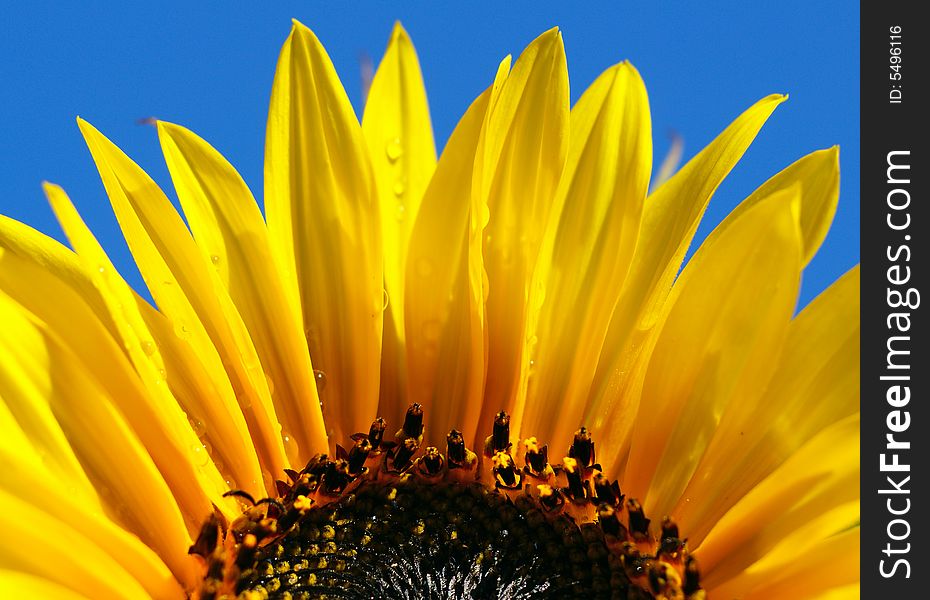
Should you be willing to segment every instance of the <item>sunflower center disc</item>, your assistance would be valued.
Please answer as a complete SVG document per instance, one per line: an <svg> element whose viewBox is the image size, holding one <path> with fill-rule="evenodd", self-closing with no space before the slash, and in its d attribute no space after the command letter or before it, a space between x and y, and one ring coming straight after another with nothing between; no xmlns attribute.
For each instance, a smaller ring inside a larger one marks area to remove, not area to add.
<svg viewBox="0 0 930 600"><path fill-rule="evenodd" d="M534 505L521 506L479 484L399 482L389 483L367 482L340 500L310 511L286 536L257 550L251 565L244 565L236 587L238 593L249 590L269 599L428 599L628 598L629 582L619 562L610 560L603 532L594 524L578 526L565 516L548 517Z"/></svg>

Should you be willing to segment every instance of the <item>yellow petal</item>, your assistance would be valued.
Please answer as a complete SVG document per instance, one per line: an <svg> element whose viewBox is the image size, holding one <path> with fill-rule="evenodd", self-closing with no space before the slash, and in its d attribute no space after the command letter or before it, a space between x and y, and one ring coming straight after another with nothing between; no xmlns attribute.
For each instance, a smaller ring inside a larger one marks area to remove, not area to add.
<svg viewBox="0 0 930 600"><path fill-rule="evenodd" d="M3 569L0 573L0 597L53 598L57 600L91 600L86 596L42 577L20 572Z"/></svg>
<svg viewBox="0 0 930 600"><path fill-rule="evenodd" d="M800 186L802 198L800 220L804 250L803 261L805 265L810 261L826 236L837 207L839 196L839 147L834 147L814 152L800 159L771 178L742 202L728 215L726 220L733 220L761 200L780 190Z"/></svg>
<svg viewBox="0 0 930 600"><path fill-rule="evenodd" d="M263 480L269 476L262 472L258 456L245 419L238 405L228 379L208 367L208 363L185 340L178 336L169 319L150 306L147 302L137 296L135 304L144 321L164 363L165 379L172 394L185 411L191 427L206 447L211 448L210 455L227 488L244 490L257 496L264 493ZM211 358L218 364L220 359L214 354Z"/></svg>
<svg viewBox="0 0 930 600"><path fill-rule="evenodd" d="M195 520L211 513L213 504L226 509L231 517L235 516L236 504L222 498L227 486L207 455L207 450L189 424L188 417L181 409L166 383L166 371L160 352L139 311L129 286L118 274L97 241L89 231L61 188L46 183L45 190L63 229L92 275L92 280L106 303L117 328L125 355L92 316L82 311L83 302L70 291L40 272L33 272L23 280L36 287L56 290L53 294L40 297L19 285L21 295L31 296L23 305L44 322L79 356L85 357L85 368L117 403L127 421L135 430L170 485L184 513ZM22 264L21 269L27 273L30 265Z"/></svg>
<svg viewBox="0 0 930 600"><path fill-rule="evenodd" d="M687 483L730 401L753 402L775 367L771 357L778 354L794 310L799 285L801 241L798 223L799 201L796 189L776 193L727 226L712 243L701 247L679 277L656 330L656 340L642 385L640 411L635 417L628 467L623 479L628 495L642 498L647 512L668 515Z"/></svg>
<svg viewBox="0 0 930 600"><path fill-rule="evenodd" d="M0 398L4 405L1 418L4 445L12 444L15 439L26 443L21 447L24 454L34 452L53 475L74 488L75 493L87 498L95 498L95 493L79 461L44 397L32 382L32 378L38 376L39 364L30 361L25 355L22 359L24 366L17 369L12 367L12 363L0 363ZM0 290L4 298L10 298L6 295L12 292L10 282L23 281L19 270L11 267L11 263L24 261L4 250L0 255ZM19 287L28 288L42 294L47 294L51 291L40 283L26 280L28 285Z"/></svg>
<svg viewBox="0 0 930 600"><path fill-rule="evenodd" d="M766 600L774 598L788 598L800 600L819 599L847 600L859 597L860 559L860 532L858 527L844 533L823 540L815 546L803 552L793 552L777 564L768 564L756 566L727 583L708 589L708 597L719 598L739 597L748 600Z"/></svg>
<svg viewBox="0 0 930 600"><path fill-rule="evenodd" d="M567 154L569 135L569 84L562 37L556 28L538 36L522 53L511 72L500 84L495 98L494 90L476 158L478 165L472 187L479 213L487 210L487 214L472 215L485 226L483 245L484 265L487 273L488 371L481 427L488 429L496 411L513 409L522 371L525 325L530 282L557 185Z"/></svg>
<svg viewBox="0 0 930 600"><path fill-rule="evenodd" d="M4 567L27 573L56 583L66 588L88 594L93 598L103 600L123 600L127 598L143 598L147 596L143 588L118 563L99 548L94 540L77 532L66 523L51 517L26 503L0 490L0 524L6 537L16 542L0 545L0 562ZM22 597L21 590L17 590L17 597Z"/></svg>
<svg viewBox="0 0 930 600"><path fill-rule="evenodd" d="M859 518L859 414L839 422L819 434L761 483L722 519L695 552L708 588L719 588L723 597L741 596L760 586L779 584L780 576L810 562L818 563L817 556L831 557L828 562L841 562L853 571L841 571L858 576L858 563L846 552L855 548L858 557L858 527L852 527ZM855 579L834 578L824 572L824 579L818 585L829 583L828 587L849 583ZM801 589L814 580L809 576L803 578ZM808 588L810 595L825 588ZM838 543L832 550L825 549Z"/></svg>
<svg viewBox="0 0 930 600"><path fill-rule="evenodd" d="M530 321L524 373L526 390L515 408L512 428L523 438L533 435L556 444L569 441L580 423L609 319L630 265L651 170L651 123L645 86L636 70L626 62L604 72L585 93L571 112L571 145L530 291Z"/></svg>
<svg viewBox="0 0 930 600"><path fill-rule="evenodd" d="M342 440L355 431L366 430L377 412L384 291L378 200L365 143L357 119L326 52L311 30L296 22L280 56L274 82L267 130L265 168L265 202L272 249L288 280L296 281L310 353L315 367L325 373L326 385L320 395L327 424L332 430L331 439Z"/></svg>
<svg viewBox="0 0 930 600"><path fill-rule="evenodd" d="M743 495L807 441L824 428L858 411L859 407L859 266L848 272L803 310L792 322L775 372L759 401L735 403L729 410L674 512L677 519L687 531L692 544L699 544L710 529Z"/></svg>
<svg viewBox="0 0 930 600"><path fill-rule="evenodd" d="M471 243L470 238L480 236L480 230L472 230L470 223L471 166L490 95L489 89L474 101L450 137L425 195L411 236L406 281L407 288L405 310L408 376L410 401L427 404L427 427L436 440L453 427L459 429L471 444L477 428L484 382L484 337L482 331L483 299L480 245ZM401 419L401 413L384 416Z"/></svg>
<svg viewBox="0 0 930 600"><path fill-rule="evenodd" d="M56 240L26 225L4 216L0 214L0 247L35 263L56 276L81 295L93 309L97 316L115 336L115 324L109 319L109 313L103 300L77 256L69 249Z"/></svg>
<svg viewBox="0 0 930 600"><path fill-rule="evenodd" d="M71 527L78 533L93 541L96 546L129 573L146 591L153 598L183 598L183 591L163 562L144 544L136 537L122 529L104 515L99 503L85 501L41 466L21 457L18 449L7 446L0 448L0 459L5 468L0 469L0 490L23 501Z"/></svg>
<svg viewBox="0 0 930 600"><path fill-rule="evenodd" d="M152 460L148 451L140 442L103 388L86 373L86 365L52 332L4 294L0 293L0 320L5 324L0 330L0 362L4 367L0 372L0 395L15 414L17 405L29 403L47 406L101 498L118 521L138 536L163 559L177 579L191 586L199 579L194 565L185 553L190 543L190 537L182 515L170 490ZM34 531L54 531L31 522L28 538L39 540ZM69 552L94 565L91 555L82 555L79 547L73 546ZM36 552L46 563L54 565L56 561L46 554ZM15 519L28 522L20 513Z"/></svg>
<svg viewBox="0 0 930 600"><path fill-rule="evenodd" d="M603 416L612 410L627 414L636 413L637 406L617 406L618 390L629 385L628 376L642 346L643 339L654 326L702 215L715 190L745 152L764 123L785 97L774 95L762 99L744 112L713 141L665 183L648 197L644 206L639 241L621 296L614 310L593 383L585 421L592 424L605 423ZM595 433L603 437L602 427L594 426Z"/></svg>
<svg viewBox="0 0 930 600"><path fill-rule="evenodd" d="M386 311L382 349L380 404L380 414L394 414L406 400L406 353L404 341L404 280L409 240L423 194L435 169L436 155L427 99L416 52L406 32L400 24L396 23L384 56L372 81L365 107L362 124L381 205L381 230L384 247L384 279L388 302Z"/></svg>
<svg viewBox="0 0 930 600"><path fill-rule="evenodd" d="M810 600L847 600L860 598L860 584L858 578L855 583L833 587L828 590L809 596ZM859 558L851 558L858 564Z"/></svg>
<svg viewBox="0 0 930 600"><path fill-rule="evenodd" d="M287 465L280 430L271 400L266 377L244 324L216 272L199 251L180 217L159 188L144 171L87 122L79 120L79 125L94 159L130 250L160 311L171 320L177 336L194 348L207 364L214 378L228 377L238 403L244 415L264 470L279 474ZM128 301L122 308L131 310Z"/></svg>
<svg viewBox="0 0 930 600"><path fill-rule="evenodd" d="M15 262L6 268L0 268L0 273L9 273L8 284L0 284L8 293L19 292L18 301L35 311L44 306L43 317L47 322L54 321L58 332L74 330L73 339L84 340L85 334L81 332L83 326L93 321L93 317L72 315L85 301L92 310L99 300L103 307L94 311L102 323L112 323L112 338L119 340L122 352L129 356L104 298L96 288L89 273L99 273L100 266L107 265L103 270L109 274L99 282L114 291L107 296L124 328L131 321L143 336L130 346L135 352L136 344L143 343L142 350L161 357L165 374L154 375L157 380L164 378L192 421L210 424L202 433L214 449L213 458L229 466L221 470L222 474L232 473L231 479L243 482L240 488L260 493L262 477L246 425L225 375L218 379L225 384L225 393L206 374L202 361L176 334L169 321L131 291L115 272L107 258L72 208L67 197L59 187L48 184L46 190L61 212L70 219L66 229L89 254L89 262L97 269L85 270L72 252L62 247L54 254L56 262L70 265L68 269L51 268L34 252L23 253L23 257L33 264L32 268ZM107 378L112 365L123 365L118 356L112 364L101 361L99 354L89 365ZM53 293L43 289L37 282L44 281L60 290L59 279L67 288ZM70 296L72 289L81 298L62 303L60 295ZM130 306L113 301L114 297L123 297ZM187 381L195 381L193 392ZM137 322L140 312L145 323ZM175 360L178 354L183 354L183 360Z"/></svg>
<svg viewBox="0 0 930 600"><path fill-rule="evenodd" d="M292 464L305 464L313 454L327 451L328 445L312 366L306 345L300 309L292 303L274 263L265 225L258 207L243 180L228 162L206 142L183 127L159 121L158 128L164 154L182 206L197 244L220 274L256 348L263 370L273 386L272 401L286 435L294 440L285 446Z"/></svg>

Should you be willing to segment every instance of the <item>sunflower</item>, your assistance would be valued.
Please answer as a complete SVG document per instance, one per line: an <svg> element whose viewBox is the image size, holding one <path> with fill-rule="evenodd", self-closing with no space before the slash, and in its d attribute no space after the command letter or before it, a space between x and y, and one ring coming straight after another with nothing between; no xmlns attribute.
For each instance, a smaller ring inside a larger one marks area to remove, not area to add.
<svg viewBox="0 0 930 600"><path fill-rule="evenodd" d="M652 158L649 106L643 80L628 62L607 69L570 109L565 51L557 29L541 34L517 59L502 62L491 85L469 106L437 161L416 51L398 24L372 82L360 124L325 51L311 30L295 22L277 66L267 127L264 215L235 169L205 141L179 125L158 121L157 132L186 223L154 181L91 124L78 120L126 240L157 308L128 287L59 186L44 186L72 250L10 218L0 219L0 507L0 595L45 598L619 598L623 599L842 598L858 596L858 274L857 266L796 314L800 274L826 235L838 200L838 149L806 155L759 187L705 240L682 269L684 256L710 198L784 96L768 96L751 106L678 172L649 189Z"/></svg>

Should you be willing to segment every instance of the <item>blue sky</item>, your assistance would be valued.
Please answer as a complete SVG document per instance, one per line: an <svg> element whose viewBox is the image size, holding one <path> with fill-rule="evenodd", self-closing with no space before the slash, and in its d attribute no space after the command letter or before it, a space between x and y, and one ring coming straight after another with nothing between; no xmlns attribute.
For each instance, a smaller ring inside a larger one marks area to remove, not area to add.
<svg viewBox="0 0 930 600"><path fill-rule="evenodd" d="M810 151L838 144L841 148L842 181L840 206L831 234L803 276L802 305L859 261L859 4L836 0L813 3L791 0L774 3L712 2L588 2L497 2L475 1L336 2L306 1L249 4L236 2L86 3L22 2L6 10L0 32L0 109L5 118L0 137L0 211L61 239L61 234L41 192L40 181L49 180L64 186L117 265L138 290L142 287L73 118L83 116L119 145L173 195L153 128L136 124L138 119L153 116L186 125L210 141L236 166L255 193L260 197L265 118L275 62L293 16L312 28L326 46L357 110L361 110L360 55L370 56L377 65L395 19L402 21L417 47L427 86L437 140L441 147L468 104L489 83L502 56L517 53L539 33L557 24L563 31L574 100L604 68L627 58L640 70L649 91L658 164L667 149L672 130L685 138L685 158L693 156L750 103L772 92L790 94L714 198L697 237L703 238L739 201L774 173Z"/></svg>

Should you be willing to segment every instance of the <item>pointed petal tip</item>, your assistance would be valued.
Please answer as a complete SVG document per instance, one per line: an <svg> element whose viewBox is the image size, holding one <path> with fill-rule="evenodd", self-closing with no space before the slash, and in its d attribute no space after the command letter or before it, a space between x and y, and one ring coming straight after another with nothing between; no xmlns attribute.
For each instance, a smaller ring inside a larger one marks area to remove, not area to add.
<svg viewBox="0 0 930 600"><path fill-rule="evenodd" d="M63 188L57 184L54 183L44 179L41 183L42 190L50 201L52 195L64 193Z"/></svg>
<svg viewBox="0 0 930 600"><path fill-rule="evenodd" d="M391 42L394 42L396 40L410 38L406 30L403 26L400 20L396 20L392 28L391 38Z"/></svg>
<svg viewBox="0 0 930 600"><path fill-rule="evenodd" d="M564 50L564 46L560 29L556 26L544 32L537 37L529 44L528 48L535 46L539 47L541 49L545 49L556 45Z"/></svg>

